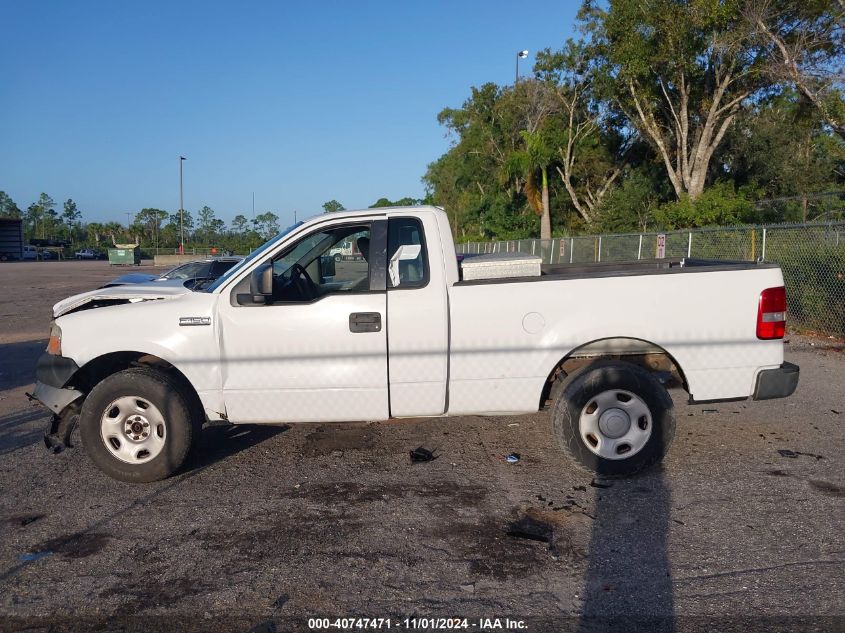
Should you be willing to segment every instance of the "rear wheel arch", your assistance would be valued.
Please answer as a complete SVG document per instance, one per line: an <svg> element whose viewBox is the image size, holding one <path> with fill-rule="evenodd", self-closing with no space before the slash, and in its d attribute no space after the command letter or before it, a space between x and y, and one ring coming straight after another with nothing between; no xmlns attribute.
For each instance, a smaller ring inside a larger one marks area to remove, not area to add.
<svg viewBox="0 0 845 633"><path fill-rule="evenodd" d="M575 348L556 363L549 373L543 386L539 401L539 409L542 410L553 405L556 398L560 391L563 380L569 375L585 367L601 361L614 360L639 366L655 374L668 372L673 380L689 392L688 381L679 363L665 348L652 342L634 337L606 337L592 340Z"/></svg>

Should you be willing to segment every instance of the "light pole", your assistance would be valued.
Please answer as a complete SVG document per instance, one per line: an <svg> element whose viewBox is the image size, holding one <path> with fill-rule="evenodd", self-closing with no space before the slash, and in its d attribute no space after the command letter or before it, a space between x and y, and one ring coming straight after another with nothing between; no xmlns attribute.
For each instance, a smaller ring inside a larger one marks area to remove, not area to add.
<svg viewBox="0 0 845 633"><path fill-rule="evenodd" d="M528 57L528 50L520 50L516 55L516 65L515 86L518 82L519 78L519 60Z"/></svg>
<svg viewBox="0 0 845 633"><path fill-rule="evenodd" d="M184 236L183 213L183 162L187 158L180 156L180 229L180 254L184 254Z"/></svg>

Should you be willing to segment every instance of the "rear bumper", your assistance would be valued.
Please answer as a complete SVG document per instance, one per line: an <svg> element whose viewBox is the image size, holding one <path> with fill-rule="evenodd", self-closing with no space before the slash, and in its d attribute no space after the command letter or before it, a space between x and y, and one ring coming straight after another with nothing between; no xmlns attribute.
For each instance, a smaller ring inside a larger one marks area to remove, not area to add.
<svg viewBox="0 0 845 633"><path fill-rule="evenodd" d="M778 368L760 371L757 378L753 395L753 400L763 400L787 397L791 395L796 389L799 379L799 367L791 363L785 362Z"/></svg>

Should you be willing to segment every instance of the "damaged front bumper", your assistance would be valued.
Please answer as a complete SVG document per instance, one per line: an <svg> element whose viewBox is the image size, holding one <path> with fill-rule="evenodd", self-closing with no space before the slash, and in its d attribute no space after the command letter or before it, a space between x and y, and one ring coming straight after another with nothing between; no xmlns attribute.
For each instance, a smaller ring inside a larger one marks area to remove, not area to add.
<svg viewBox="0 0 845 633"><path fill-rule="evenodd" d="M50 424L44 439L47 447L55 452L71 446L70 437L78 419L79 409L86 393L65 385L79 369L74 360L51 354L45 353L39 358L36 370L36 383L33 392L26 395L32 400L36 400L50 410L53 414Z"/></svg>

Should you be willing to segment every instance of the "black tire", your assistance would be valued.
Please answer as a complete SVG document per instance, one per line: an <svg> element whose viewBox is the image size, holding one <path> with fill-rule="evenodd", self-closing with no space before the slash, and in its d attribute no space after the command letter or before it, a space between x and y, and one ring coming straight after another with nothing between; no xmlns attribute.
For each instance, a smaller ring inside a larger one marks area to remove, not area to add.
<svg viewBox="0 0 845 633"><path fill-rule="evenodd" d="M83 445L87 453L96 466L113 478L126 482L141 483L156 481L169 477L182 466L193 444L198 440L201 430L201 419L190 407L191 400L180 385L168 376L151 368L132 368L115 373L99 382L86 397L80 414L79 425ZM158 408L164 420L163 446L155 457L143 463L129 463L116 457L106 445L100 431L101 420L112 403L125 396L141 398Z"/></svg>
<svg viewBox="0 0 845 633"><path fill-rule="evenodd" d="M342 260L342 256L339 254L335 254L334 256L334 260L337 264L338 263Z"/></svg>
<svg viewBox="0 0 845 633"><path fill-rule="evenodd" d="M667 391L651 373L639 366L619 361L598 361L564 378L552 411L553 428L563 450L577 464L599 475L610 478L622 478L641 472L660 462L666 453L674 437L676 427L672 401ZM651 419L650 435L643 446L629 457L605 458L595 453L582 436L580 425L581 415L591 407L599 395L612 390L621 390L636 395L648 408Z"/></svg>

